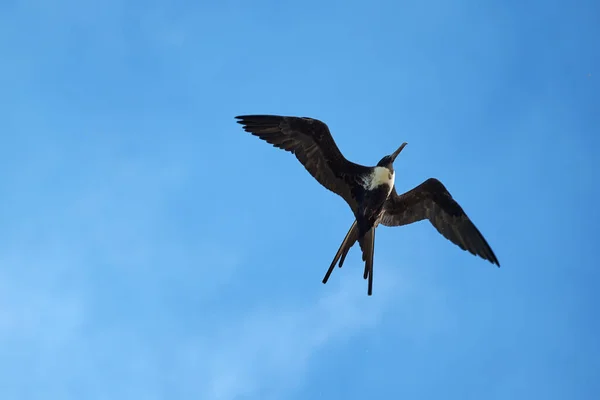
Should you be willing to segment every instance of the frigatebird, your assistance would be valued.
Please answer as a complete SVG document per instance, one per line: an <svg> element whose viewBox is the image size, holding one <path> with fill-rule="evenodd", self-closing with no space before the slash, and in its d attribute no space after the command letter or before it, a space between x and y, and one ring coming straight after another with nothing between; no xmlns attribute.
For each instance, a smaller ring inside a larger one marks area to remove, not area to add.
<svg viewBox="0 0 600 400"><path fill-rule="evenodd" d="M318 119L303 117L272 115L245 115L235 117L244 130L276 147L292 153L315 179L326 188L342 197L349 204L355 219L338 250L322 282L326 284L336 264L341 268L349 250L358 240L365 266L363 277L368 280L368 296L372 295L375 230L379 224L386 226L402 226L426 219L447 239L462 249L500 266L498 260L487 241L441 182L434 178L430 178L406 193L399 195L395 189L395 174L393 162L408 143L404 142L395 152L385 156L373 167L363 166L350 161L345 158L334 141L327 125Z"/></svg>

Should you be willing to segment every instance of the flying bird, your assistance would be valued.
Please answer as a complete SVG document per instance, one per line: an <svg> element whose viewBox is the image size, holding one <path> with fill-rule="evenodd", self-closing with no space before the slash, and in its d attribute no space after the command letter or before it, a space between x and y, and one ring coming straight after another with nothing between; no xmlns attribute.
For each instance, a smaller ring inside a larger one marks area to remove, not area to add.
<svg viewBox="0 0 600 400"><path fill-rule="evenodd" d="M406 193L399 195L395 189L394 161L408 143L405 142L391 154L384 156L374 167L364 166L350 161L345 158L334 141L327 125L321 120L305 117L270 115L244 115L235 117L244 130L276 147L292 153L312 176L324 187L342 197L352 210L355 219L339 248L322 282L326 284L336 264L341 268L351 247L358 241L365 264L363 277L368 280L368 296L372 295L375 230L379 224L386 226L402 226L426 219L447 239L462 249L500 266L497 258L484 237L440 181L434 178L430 178Z"/></svg>

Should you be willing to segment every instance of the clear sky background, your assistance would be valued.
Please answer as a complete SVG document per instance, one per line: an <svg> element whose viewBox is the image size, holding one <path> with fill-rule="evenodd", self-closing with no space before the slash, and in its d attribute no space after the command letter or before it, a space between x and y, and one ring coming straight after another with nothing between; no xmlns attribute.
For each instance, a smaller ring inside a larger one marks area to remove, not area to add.
<svg viewBox="0 0 600 400"><path fill-rule="evenodd" d="M238 399L597 399L600 389L598 222L600 126L600 7L597 1L326 1L230 1L5 0L0 5L0 396L3 400ZM343 153L354 161L371 166L406 140L409 144L396 162L398 191L406 191L432 176L441 180L483 233L502 263L499 269L447 242L426 221L403 228L379 228L376 242L374 295L367 298L359 250L353 248L343 269L336 269L327 286L320 282L353 217L342 199L319 186L293 157L244 132L232 117L252 112L312 116L326 121Z"/></svg>

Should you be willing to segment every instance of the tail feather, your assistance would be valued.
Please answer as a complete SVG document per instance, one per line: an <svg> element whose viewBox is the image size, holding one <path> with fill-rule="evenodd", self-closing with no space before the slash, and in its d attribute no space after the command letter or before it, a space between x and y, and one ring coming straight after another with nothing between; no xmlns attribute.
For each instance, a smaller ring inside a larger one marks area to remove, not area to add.
<svg viewBox="0 0 600 400"><path fill-rule="evenodd" d="M368 231L363 239L358 241L363 252L362 258L365 263L365 267L363 276L366 280L368 277L368 295L371 296L372 294L373 280L373 268L374 248L375 232L375 227Z"/></svg>
<svg viewBox="0 0 600 400"><path fill-rule="evenodd" d="M339 261L339 267L341 268L348 253L351 247L358 241L362 252L362 259L365 263L364 273L363 275L364 279L368 279L368 295L372 296L373 278L373 268L374 250L375 232L376 226L374 226L365 233L364 236L359 238L359 228L356 220L355 220L347 233L329 267L322 281L325 284L328 280L336 265Z"/></svg>
<svg viewBox="0 0 600 400"><path fill-rule="evenodd" d="M338 250L327 272L324 277L322 282L325 284L328 280L336 265L339 260L339 267L341 268L347 254L356 241L358 236L357 220L355 220L350 228Z"/></svg>

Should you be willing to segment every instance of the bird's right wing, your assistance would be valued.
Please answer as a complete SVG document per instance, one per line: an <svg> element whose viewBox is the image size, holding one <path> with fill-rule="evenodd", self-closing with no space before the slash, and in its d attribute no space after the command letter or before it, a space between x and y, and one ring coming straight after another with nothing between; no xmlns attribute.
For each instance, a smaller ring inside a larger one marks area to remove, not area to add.
<svg viewBox="0 0 600 400"><path fill-rule="evenodd" d="M353 210L356 209L356 200L351 192L352 180L358 174L370 171L367 167L348 161L342 154L332 137L328 127L325 123L316 119L299 117L270 115L245 115L235 117L242 126L244 130L279 148L293 153L311 175L326 188L342 197L349 203Z"/></svg>
<svg viewBox="0 0 600 400"><path fill-rule="evenodd" d="M380 222L386 226L398 226L410 224L427 218L439 233L462 249L489 261L499 266L498 260L491 248L483 236L460 206L452 197L441 182L434 178L430 178L411 190L399 196L394 188L384 205L384 209Z"/></svg>

